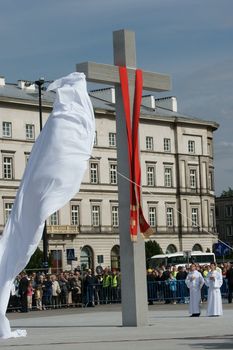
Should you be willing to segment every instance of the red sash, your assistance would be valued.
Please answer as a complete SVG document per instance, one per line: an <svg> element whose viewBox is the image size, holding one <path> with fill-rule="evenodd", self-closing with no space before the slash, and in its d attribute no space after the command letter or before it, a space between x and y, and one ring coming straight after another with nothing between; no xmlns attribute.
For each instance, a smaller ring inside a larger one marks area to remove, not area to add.
<svg viewBox="0 0 233 350"><path fill-rule="evenodd" d="M127 68L125 67L119 67L119 71L123 103L125 115L127 133L128 147L128 153L130 168L129 166L130 178L130 233L132 241L137 241L138 223L141 231L145 238L154 233L145 219L143 213L141 205L141 171L139 154L140 152L139 147L138 134L140 113L143 85L143 78L142 71L138 69L136 70L135 83L135 88L133 112L133 116L132 129L131 126L130 101Z"/></svg>

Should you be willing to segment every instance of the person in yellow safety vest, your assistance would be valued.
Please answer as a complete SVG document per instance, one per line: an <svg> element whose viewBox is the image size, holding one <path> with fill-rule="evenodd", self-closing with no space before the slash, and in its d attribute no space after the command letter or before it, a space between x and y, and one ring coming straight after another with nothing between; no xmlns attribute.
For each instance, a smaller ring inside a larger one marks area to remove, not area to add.
<svg viewBox="0 0 233 350"><path fill-rule="evenodd" d="M111 303L111 290L112 276L109 270L107 269L105 269L103 277L103 303Z"/></svg>
<svg viewBox="0 0 233 350"><path fill-rule="evenodd" d="M113 303L119 302L118 301L118 278L117 271L115 270L112 271L111 289L112 294L111 297L113 298L111 298Z"/></svg>
<svg viewBox="0 0 233 350"><path fill-rule="evenodd" d="M178 274L178 270L177 266L172 266L172 268L171 272L173 277L176 278L177 272Z"/></svg>

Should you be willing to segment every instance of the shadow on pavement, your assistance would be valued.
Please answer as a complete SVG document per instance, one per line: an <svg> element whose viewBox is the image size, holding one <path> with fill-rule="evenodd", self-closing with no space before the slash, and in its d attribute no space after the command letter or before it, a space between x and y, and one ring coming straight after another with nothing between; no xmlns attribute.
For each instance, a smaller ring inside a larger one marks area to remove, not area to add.
<svg viewBox="0 0 233 350"><path fill-rule="evenodd" d="M220 350L229 349L233 349L233 339L229 339L224 341L218 342L214 342L191 344L191 345L189 344L190 347L197 349L211 349Z"/></svg>

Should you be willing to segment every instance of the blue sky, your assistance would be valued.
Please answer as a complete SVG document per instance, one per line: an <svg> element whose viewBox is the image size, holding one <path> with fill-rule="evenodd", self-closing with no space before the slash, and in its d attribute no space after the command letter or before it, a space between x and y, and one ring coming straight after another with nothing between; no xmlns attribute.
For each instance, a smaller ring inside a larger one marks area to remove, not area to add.
<svg viewBox="0 0 233 350"><path fill-rule="evenodd" d="M0 12L0 75L5 76L7 82L14 83L19 79L35 80L42 76L46 79L51 80L74 71L76 63L90 60L102 63L112 63L112 32L122 28L136 31L137 65L141 68L171 75L173 88L167 95L175 95L178 100L178 111L184 114L218 122L221 126L215 134L215 178L216 194L220 194L223 190L233 186L233 140L232 136L233 122L233 0L227 0L65 0L42 0L38 1L26 0L1 1Z"/></svg>

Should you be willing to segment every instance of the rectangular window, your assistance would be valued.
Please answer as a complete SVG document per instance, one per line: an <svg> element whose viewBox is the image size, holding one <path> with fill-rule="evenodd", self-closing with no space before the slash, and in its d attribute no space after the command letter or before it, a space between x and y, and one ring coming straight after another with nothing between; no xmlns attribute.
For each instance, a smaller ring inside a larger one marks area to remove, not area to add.
<svg viewBox="0 0 233 350"><path fill-rule="evenodd" d="M209 139L207 147L208 151L207 151L209 156L212 157L214 157L213 144L213 140L211 139Z"/></svg>
<svg viewBox="0 0 233 350"><path fill-rule="evenodd" d="M197 185L197 181L196 170L194 169L190 169L190 188L195 189L196 189Z"/></svg>
<svg viewBox="0 0 233 350"><path fill-rule="evenodd" d="M11 122L3 122L2 125L2 136L5 137L11 138L12 136L12 126Z"/></svg>
<svg viewBox="0 0 233 350"><path fill-rule="evenodd" d="M231 225L226 225L226 232L227 236L233 236L233 226Z"/></svg>
<svg viewBox="0 0 233 350"><path fill-rule="evenodd" d="M192 227L196 227L200 226L198 224L198 208L192 208Z"/></svg>
<svg viewBox="0 0 233 350"><path fill-rule="evenodd" d="M207 154L210 156L212 156L212 143L209 141L207 144Z"/></svg>
<svg viewBox="0 0 233 350"><path fill-rule="evenodd" d="M29 160L30 154L29 153L25 153L25 165L26 167Z"/></svg>
<svg viewBox="0 0 233 350"><path fill-rule="evenodd" d="M72 204L71 207L71 225L74 225L79 226L80 221L79 212L79 205L76 205Z"/></svg>
<svg viewBox="0 0 233 350"><path fill-rule="evenodd" d="M13 157L7 156L3 156L3 178L6 179L13 179Z"/></svg>
<svg viewBox="0 0 233 350"><path fill-rule="evenodd" d="M149 225L152 227L156 227L156 208L154 207L149 207Z"/></svg>
<svg viewBox="0 0 233 350"><path fill-rule="evenodd" d="M59 224L58 217L58 212L54 212L50 217L50 225L58 225Z"/></svg>
<svg viewBox="0 0 233 350"><path fill-rule="evenodd" d="M112 147L116 147L116 133L109 133L109 146Z"/></svg>
<svg viewBox="0 0 233 350"><path fill-rule="evenodd" d="M226 205L225 208L225 216L228 217L232 217L232 206L230 205Z"/></svg>
<svg viewBox="0 0 233 350"><path fill-rule="evenodd" d="M146 150L154 151L153 150L153 137L151 137L147 136L146 139Z"/></svg>
<svg viewBox="0 0 233 350"><path fill-rule="evenodd" d="M117 165L115 164L110 164L110 184L117 184Z"/></svg>
<svg viewBox="0 0 233 350"><path fill-rule="evenodd" d="M26 139L34 140L35 138L35 132L34 125L30 124L26 124Z"/></svg>
<svg viewBox="0 0 233 350"><path fill-rule="evenodd" d="M97 146L98 142L97 144L97 131L95 131L94 144L94 146Z"/></svg>
<svg viewBox="0 0 233 350"><path fill-rule="evenodd" d="M213 191L214 189L214 172L213 171L209 171L208 177L209 185L209 190Z"/></svg>
<svg viewBox="0 0 233 350"><path fill-rule="evenodd" d="M148 164L147 169L147 186L149 186L154 187L155 185L155 166L149 166Z"/></svg>
<svg viewBox="0 0 233 350"><path fill-rule="evenodd" d="M5 215L5 222L6 224L11 213L13 207L13 203L8 203L10 202L6 203L5 203L4 207Z"/></svg>
<svg viewBox="0 0 233 350"><path fill-rule="evenodd" d="M164 170L164 186L167 187L172 187L172 169L169 167L165 167Z"/></svg>
<svg viewBox="0 0 233 350"><path fill-rule="evenodd" d="M92 184L96 184L99 183L98 172L98 164L96 163L91 163L90 166L90 181Z"/></svg>
<svg viewBox="0 0 233 350"><path fill-rule="evenodd" d="M112 206L112 226L115 227L119 227L119 217L118 210L118 206Z"/></svg>
<svg viewBox="0 0 233 350"><path fill-rule="evenodd" d="M173 212L173 208L169 207L168 206L166 214L167 222L167 227L173 227L174 225Z"/></svg>
<svg viewBox="0 0 233 350"><path fill-rule="evenodd" d="M211 208L210 211L210 224L211 228L214 228L215 226L215 220L214 213L215 213L213 208Z"/></svg>
<svg viewBox="0 0 233 350"><path fill-rule="evenodd" d="M191 140L188 140L188 153L195 153L195 141Z"/></svg>
<svg viewBox="0 0 233 350"><path fill-rule="evenodd" d="M164 138L164 151L167 152L171 152L171 139L169 138Z"/></svg>
<svg viewBox="0 0 233 350"><path fill-rule="evenodd" d="M95 227L99 227L100 225L100 206L96 205L93 205L92 208L92 226Z"/></svg>

